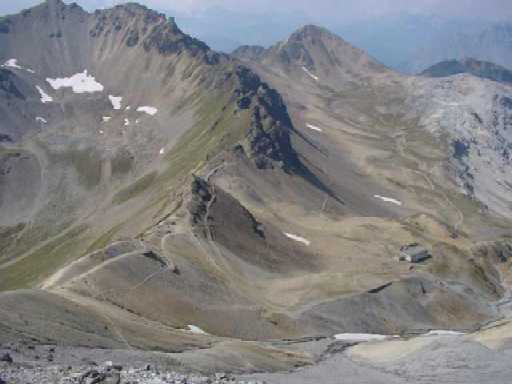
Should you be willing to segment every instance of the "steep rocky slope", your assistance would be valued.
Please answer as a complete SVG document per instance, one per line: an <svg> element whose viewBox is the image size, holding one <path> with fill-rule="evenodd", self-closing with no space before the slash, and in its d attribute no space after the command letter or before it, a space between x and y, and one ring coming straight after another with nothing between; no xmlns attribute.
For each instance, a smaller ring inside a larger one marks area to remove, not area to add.
<svg viewBox="0 0 512 384"><path fill-rule="evenodd" d="M50 0L21 14L2 18L0 108L8 117L0 122L0 177L0 275L1 341L20 340L100 348L143 349L198 354L204 369L214 366L216 355L231 369L227 356L236 356L238 366L284 370L313 360L286 344L278 348L269 340L329 336L341 332L420 333L434 328L473 329L501 315L496 303L506 293L509 263L484 250L507 241L510 225L506 191L496 204L487 190L475 185L469 194L467 167L476 177L490 177L488 172L476 173L477 159L460 153L465 123L437 127L434 118L457 119L467 113L438 106L437 99L457 97L463 105L493 106L498 124L484 147L489 156L500 153L492 145L507 145L505 109L507 86L474 78L437 79L401 77L324 29L308 25L268 50L245 48L233 58L213 52L205 44L182 33L172 19L132 3L90 13L57 0ZM401 245L418 241L433 254L429 261L415 265L395 260ZM50 318L61 323L55 334L45 331ZM483 131L491 116L478 110ZM471 90L482 91L478 102ZM444 82L461 80L459 87Z"/></svg>
<svg viewBox="0 0 512 384"><path fill-rule="evenodd" d="M449 161L452 175L466 195L479 201L487 208L498 214L510 217L511 212L510 197L512 177L509 171L511 140L509 133L511 124L511 86L504 86L491 81L482 80L466 75L457 75L452 77L426 81L415 79L411 81L414 96L410 106L421 115L419 123L437 137L444 136L451 155Z"/></svg>

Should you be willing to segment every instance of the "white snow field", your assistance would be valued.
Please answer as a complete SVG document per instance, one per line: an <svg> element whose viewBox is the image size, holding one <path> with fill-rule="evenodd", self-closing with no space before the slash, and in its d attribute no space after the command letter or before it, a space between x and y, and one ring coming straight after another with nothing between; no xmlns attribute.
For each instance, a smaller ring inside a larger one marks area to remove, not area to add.
<svg viewBox="0 0 512 384"><path fill-rule="evenodd" d="M48 78L46 79L49 84L56 90L63 88L72 88L73 92L78 94L87 93L102 92L104 89L103 85L96 81L95 77L88 74L87 70L84 70L84 72L75 74L70 77L64 78L55 78L57 79Z"/></svg>
<svg viewBox="0 0 512 384"><path fill-rule="evenodd" d="M137 108L137 112L143 112L149 115L155 115L158 111L158 109L154 107L150 106L141 106Z"/></svg>

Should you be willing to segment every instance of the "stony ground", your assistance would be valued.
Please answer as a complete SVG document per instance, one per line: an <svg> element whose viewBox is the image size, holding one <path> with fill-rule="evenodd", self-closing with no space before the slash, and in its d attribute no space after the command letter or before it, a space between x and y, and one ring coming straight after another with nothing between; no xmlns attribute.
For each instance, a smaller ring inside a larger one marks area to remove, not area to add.
<svg viewBox="0 0 512 384"><path fill-rule="evenodd" d="M67 347L51 345L35 345L23 342L21 343L7 343L0 346L0 384L25 384L29 383L40 384L115 384L119 383L128 384L146 383L155 384L203 384L240 383L253 384L264 383L260 380L236 380L234 376L228 373L211 371L207 374L191 373L192 368L182 366L165 354L160 354L156 352L112 350L77 347Z"/></svg>
<svg viewBox="0 0 512 384"><path fill-rule="evenodd" d="M41 384L118 384L122 383L127 384L149 383L154 384L217 384L226 383L253 384L264 383L260 380L237 380L231 374L219 373L209 376L205 376L193 374L184 374L172 371L162 371L148 364L144 367L125 367L108 361L98 365L69 366L55 365L44 365L20 364L5 362L0 363L0 384L36 383Z"/></svg>
<svg viewBox="0 0 512 384"><path fill-rule="evenodd" d="M473 334L441 332L413 337L389 338L383 341L355 343L338 342L333 338L298 342L292 347L315 356L315 363L285 372L236 374L219 372L199 373L198 368L201 364L201 356L197 354L196 368L183 366L172 359L165 359L166 355L152 352L103 350L78 347L74 348L57 346L21 344L7 344L0 346L0 384L51 384L55 383L64 384L162 384L166 383L197 384L202 383L289 384L337 384L341 383L360 384L404 384L413 382L425 384L442 383L475 384L485 383L500 384L510 383L512 375L512 322L506 318ZM239 367L253 373L250 367Z"/></svg>

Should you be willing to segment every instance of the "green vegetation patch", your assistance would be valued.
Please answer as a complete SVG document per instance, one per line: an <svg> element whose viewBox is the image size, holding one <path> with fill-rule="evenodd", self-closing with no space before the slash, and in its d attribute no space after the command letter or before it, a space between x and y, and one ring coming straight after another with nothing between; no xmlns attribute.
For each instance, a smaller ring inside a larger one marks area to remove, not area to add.
<svg viewBox="0 0 512 384"><path fill-rule="evenodd" d="M196 124L182 136L172 150L164 158L166 163L163 171L159 174L155 172L145 175L134 183L118 192L113 199L113 204L121 204L147 191L150 187L158 190L157 202L169 196L169 187L177 187L181 186L177 181L186 177L222 151L230 148L243 139L250 124L250 116L247 110L238 110L230 96L230 92L216 92L207 96L203 96L196 99L200 105L196 114ZM189 99L191 104L194 99Z"/></svg>
<svg viewBox="0 0 512 384"><path fill-rule="evenodd" d="M121 190L114 196L112 200L114 204L121 204L125 202L147 190L156 178L157 172L155 171L144 176L139 179L132 184L125 188Z"/></svg>
<svg viewBox="0 0 512 384"><path fill-rule="evenodd" d="M88 254L104 248L111 242L115 235L120 229L122 226L122 224L119 224L101 235L90 245L85 253L86 254Z"/></svg>
<svg viewBox="0 0 512 384"><path fill-rule="evenodd" d="M162 176L165 181L184 174L188 174L198 168L205 162L214 157L222 151L230 148L243 139L250 124L250 118L248 110L237 110L235 103L229 98L229 94L215 94L200 98L201 106L197 113L197 122L194 127L185 133L180 139L172 151L164 158L168 163L168 168Z"/></svg>
<svg viewBox="0 0 512 384"><path fill-rule="evenodd" d="M70 260L71 255L77 255L76 250L80 237L87 229L87 225L80 225L63 233L40 248L25 257L3 269L0 269L0 291L28 288L41 281L45 278L49 276L66 262Z"/></svg>

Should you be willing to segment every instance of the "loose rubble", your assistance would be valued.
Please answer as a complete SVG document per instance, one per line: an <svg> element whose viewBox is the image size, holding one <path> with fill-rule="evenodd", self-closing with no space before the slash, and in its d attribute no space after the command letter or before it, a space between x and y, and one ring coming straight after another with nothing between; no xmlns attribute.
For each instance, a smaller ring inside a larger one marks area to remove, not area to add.
<svg viewBox="0 0 512 384"><path fill-rule="evenodd" d="M235 384L265 384L261 381L238 381L229 373L219 373L209 376L190 374L184 374L176 372L161 372L158 368L148 365L137 368L126 368L118 364L107 362L102 365L93 365L76 367L55 365L51 366L34 366L30 364L16 364L1 362L0 367L0 384L7 383L69 384L222 384L226 383Z"/></svg>

